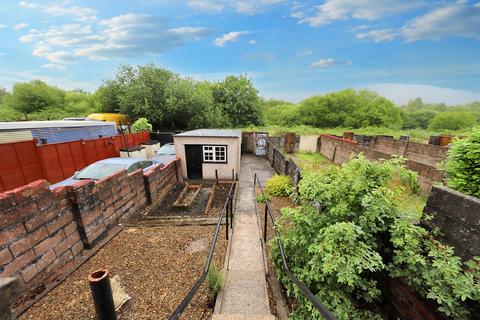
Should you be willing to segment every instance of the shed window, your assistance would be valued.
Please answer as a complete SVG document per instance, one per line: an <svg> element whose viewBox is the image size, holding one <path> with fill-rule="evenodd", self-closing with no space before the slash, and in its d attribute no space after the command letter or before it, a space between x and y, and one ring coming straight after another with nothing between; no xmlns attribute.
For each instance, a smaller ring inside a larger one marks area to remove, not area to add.
<svg viewBox="0 0 480 320"><path fill-rule="evenodd" d="M226 152L228 147L224 146L203 146L203 154L204 162L227 162Z"/></svg>

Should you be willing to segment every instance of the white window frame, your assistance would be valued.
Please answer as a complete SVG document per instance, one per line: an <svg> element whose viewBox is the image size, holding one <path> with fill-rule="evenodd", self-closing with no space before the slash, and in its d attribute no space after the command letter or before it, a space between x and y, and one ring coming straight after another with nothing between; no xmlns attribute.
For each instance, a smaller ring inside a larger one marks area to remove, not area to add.
<svg viewBox="0 0 480 320"><path fill-rule="evenodd" d="M203 161L209 163L227 163L227 146L225 145L203 145ZM218 154L219 153L223 153L223 156Z"/></svg>

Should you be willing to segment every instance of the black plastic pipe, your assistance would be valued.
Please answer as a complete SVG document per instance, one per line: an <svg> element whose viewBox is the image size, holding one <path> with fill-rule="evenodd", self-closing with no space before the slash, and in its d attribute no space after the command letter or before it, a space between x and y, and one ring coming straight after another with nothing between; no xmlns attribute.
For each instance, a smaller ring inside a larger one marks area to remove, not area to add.
<svg viewBox="0 0 480 320"><path fill-rule="evenodd" d="M115 309L112 292L109 279L109 271L106 269L99 269L89 274L88 279L94 304L97 317L97 320L116 320L116 316Z"/></svg>

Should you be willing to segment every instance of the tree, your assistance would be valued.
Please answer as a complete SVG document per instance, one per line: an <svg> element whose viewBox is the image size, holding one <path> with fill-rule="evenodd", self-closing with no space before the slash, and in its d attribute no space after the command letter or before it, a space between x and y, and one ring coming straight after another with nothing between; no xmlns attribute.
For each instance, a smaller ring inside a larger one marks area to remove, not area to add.
<svg viewBox="0 0 480 320"><path fill-rule="evenodd" d="M466 112L454 111L445 112L439 113L431 120L429 127L430 130L457 130L462 129L471 128L476 125L476 121L474 117L471 113Z"/></svg>
<svg viewBox="0 0 480 320"><path fill-rule="evenodd" d="M299 112L302 123L319 128L346 127L357 128L369 126L375 126L400 127L402 123L400 111L393 103L385 98L380 96L376 93L365 90L357 92L351 89L350 89L327 94L323 96L314 96L301 102L299 108Z"/></svg>
<svg viewBox="0 0 480 320"><path fill-rule="evenodd" d="M250 79L242 75L238 77L234 76L229 76L224 79L224 81L216 83L213 87L213 95L215 102L230 121L231 125L236 127L261 124L260 100L257 89L253 85Z"/></svg>
<svg viewBox="0 0 480 320"><path fill-rule="evenodd" d="M28 114L41 111L48 108L53 109L59 109L63 108L64 102L64 92L56 87L50 86L39 80L34 80L27 83L16 83L13 88L12 95L10 102L12 108L23 114L26 120L28 120Z"/></svg>
<svg viewBox="0 0 480 320"><path fill-rule="evenodd" d="M428 109L425 109L412 112L407 112L403 113L404 121L403 129L414 129L416 128L427 129L429 124L438 112L438 111Z"/></svg>
<svg viewBox="0 0 480 320"><path fill-rule="evenodd" d="M300 116L297 105L281 101L280 100L279 104L268 104L264 105L262 109L265 124L270 125L289 126L300 125L301 121Z"/></svg>

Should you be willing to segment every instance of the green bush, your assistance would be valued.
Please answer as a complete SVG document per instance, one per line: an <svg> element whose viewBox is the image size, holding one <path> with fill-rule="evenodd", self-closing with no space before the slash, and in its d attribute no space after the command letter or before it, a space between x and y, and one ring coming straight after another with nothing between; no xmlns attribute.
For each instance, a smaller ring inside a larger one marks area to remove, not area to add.
<svg viewBox="0 0 480 320"><path fill-rule="evenodd" d="M256 196L256 202L263 203L265 203L271 200L271 199L268 193L263 194L265 195L260 194Z"/></svg>
<svg viewBox="0 0 480 320"><path fill-rule="evenodd" d="M448 186L460 192L480 198L480 128L475 128L467 138L454 140L448 154L446 164L446 173Z"/></svg>
<svg viewBox="0 0 480 320"><path fill-rule="evenodd" d="M265 188L266 192L270 195L277 196L288 196L293 193L293 186L290 177L286 176L276 175L267 180Z"/></svg>
<svg viewBox="0 0 480 320"><path fill-rule="evenodd" d="M132 126L132 128L134 132L151 131L152 129L152 125L150 124L146 118L140 118L134 122Z"/></svg>
<svg viewBox="0 0 480 320"><path fill-rule="evenodd" d="M450 112L445 112L439 113L434 116L430 122L429 127L430 130L435 130L439 131L446 130L456 130L475 127L476 123L473 113L467 112L452 111Z"/></svg>
<svg viewBox="0 0 480 320"><path fill-rule="evenodd" d="M223 287L224 281L223 275L221 273L214 264L212 264L209 270L207 275L206 284L208 292L209 295L212 300L215 299L218 293L221 289Z"/></svg>
<svg viewBox="0 0 480 320"><path fill-rule="evenodd" d="M290 268L301 281L340 319L381 319L373 302L379 302L382 295L382 288L378 282L381 273L407 282L420 295L437 303L439 312L456 319L465 319L472 315L471 302L480 300L478 285L480 277L480 265L474 259L464 263L453 253L453 249L435 240L432 234L421 226L422 208L413 204L419 200L416 174L404 168L404 159L392 159L382 163L370 162L360 156L339 167L331 166L322 171L304 171L299 186L301 207L282 209L282 217L279 222L279 230ZM271 240L271 252L279 277L289 296L295 298L298 304L293 319L321 319L320 315L303 296L300 291L282 271L280 258L276 241Z"/></svg>

